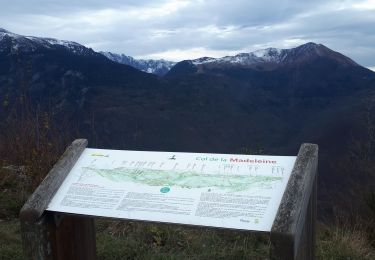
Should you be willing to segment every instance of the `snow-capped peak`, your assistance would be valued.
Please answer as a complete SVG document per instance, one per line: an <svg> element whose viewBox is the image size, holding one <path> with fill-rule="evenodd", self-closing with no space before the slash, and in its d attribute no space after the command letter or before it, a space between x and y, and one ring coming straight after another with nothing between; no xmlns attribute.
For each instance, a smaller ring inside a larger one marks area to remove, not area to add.
<svg viewBox="0 0 375 260"><path fill-rule="evenodd" d="M10 32L2 28L0 28L0 33L10 33Z"/></svg>
<svg viewBox="0 0 375 260"><path fill-rule="evenodd" d="M199 58L192 61L193 64L196 65L207 63L209 63L217 61L218 59L210 57L201 57L203 58Z"/></svg>
<svg viewBox="0 0 375 260"><path fill-rule="evenodd" d="M109 52L99 52L111 60L119 63L128 65L148 73L152 73L161 76L165 75L176 63L176 62L169 61L161 59L160 60L144 59L134 59L133 57L122 54L117 54Z"/></svg>
<svg viewBox="0 0 375 260"><path fill-rule="evenodd" d="M38 42L42 44L51 45L59 45L64 46L69 48L74 47L84 47L84 46L75 42L70 41L62 40L51 38L43 38L31 36L25 36L25 38L26 38L33 41Z"/></svg>
<svg viewBox="0 0 375 260"><path fill-rule="evenodd" d="M263 49L248 53L241 53L234 56L227 56L220 58L215 58L205 57L193 60L192 61L193 65L198 65L210 63L225 63L232 64L247 65L251 65L255 63L261 63L272 62L276 63L281 62L285 55L285 50L281 49L271 48L266 48L268 49Z"/></svg>
<svg viewBox="0 0 375 260"><path fill-rule="evenodd" d="M78 55L83 55L94 54L94 51L82 45L75 42L55 39L53 38L46 38L30 36L24 36L13 33L1 28L0 29L0 41L7 39L10 47L11 51L18 51L27 52L34 51L40 48L44 48L48 49L55 48L64 48Z"/></svg>
<svg viewBox="0 0 375 260"><path fill-rule="evenodd" d="M310 42L294 48L288 49L282 49L272 48L262 49L247 53L242 53L232 56L227 56L220 58L211 58L205 57L193 60L191 60L192 64L199 66L210 64L210 66L219 66L224 65L256 67L264 69L271 69L283 64L287 64L295 62L301 62L321 56L328 56L342 62L350 64L355 64L355 62L336 53L321 44L320 44Z"/></svg>
<svg viewBox="0 0 375 260"><path fill-rule="evenodd" d="M253 55L259 58L261 58L265 60L270 61L274 60L274 59L279 57L282 53L283 50L282 49L272 48L266 48L268 49L263 49L252 52Z"/></svg>
<svg viewBox="0 0 375 260"><path fill-rule="evenodd" d="M18 35L8 31L2 28L0 28L0 40L1 40L6 36L10 37L11 38L18 38L23 36L19 35Z"/></svg>

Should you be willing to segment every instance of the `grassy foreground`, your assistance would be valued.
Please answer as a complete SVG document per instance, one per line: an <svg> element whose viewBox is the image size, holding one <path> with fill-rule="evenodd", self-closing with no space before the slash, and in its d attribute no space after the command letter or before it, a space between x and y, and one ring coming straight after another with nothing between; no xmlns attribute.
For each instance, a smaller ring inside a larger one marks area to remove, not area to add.
<svg viewBox="0 0 375 260"><path fill-rule="evenodd" d="M97 230L97 253L99 259L190 259L268 259L269 242L267 236L258 237L242 232L197 228L169 226L161 224L148 224L129 222L100 220L96 222ZM371 246L364 233L357 227L348 227L326 226L320 225L318 229L317 244L317 259L342 259L348 260L375 259L375 250ZM4 220L0 222L0 260L12 260L23 259L18 218L12 220Z"/></svg>

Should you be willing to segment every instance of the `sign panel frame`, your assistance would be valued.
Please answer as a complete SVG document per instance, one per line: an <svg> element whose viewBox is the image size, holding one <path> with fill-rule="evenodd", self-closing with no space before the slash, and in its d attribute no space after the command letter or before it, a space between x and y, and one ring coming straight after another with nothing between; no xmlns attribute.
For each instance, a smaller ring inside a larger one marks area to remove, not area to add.
<svg viewBox="0 0 375 260"><path fill-rule="evenodd" d="M258 231L270 231L295 162L296 156L279 156L193 153L133 151L123 150L111 150L86 148L77 161L47 207L48 211L133 220L181 224Z"/></svg>

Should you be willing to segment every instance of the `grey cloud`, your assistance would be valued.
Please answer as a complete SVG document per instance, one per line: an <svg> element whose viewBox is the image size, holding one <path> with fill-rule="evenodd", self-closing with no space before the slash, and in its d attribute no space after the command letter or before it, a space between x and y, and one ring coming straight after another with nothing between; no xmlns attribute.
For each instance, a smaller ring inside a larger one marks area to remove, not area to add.
<svg viewBox="0 0 375 260"><path fill-rule="evenodd" d="M118 8L150 5L154 5L168 0L125 0L127 1L119 0L112 0L108 1L98 0L14 0L10 1L4 1L7 3L2 3L2 7L0 10L0 14L5 15L30 14L49 15L65 13L69 13L78 11L91 10L96 10L110 8Z"/></svg>
<svg viewBox="0 0 375 260"><path fill-rule="evenodd" d="M314 7L320 3L324 3L326 1L311 1L311 2L291 0L276 0L256 1L242 0L232 1L210 0L188 6L189 8L184 9L177 13L172 17L171 17L165 21L173 26L175 25L182 26L187 24L195 26L210 23L219 26L234 25L238 25L246 27L251 26L257 26L273 24L277 22L281 22L295 15Z"/></svg>

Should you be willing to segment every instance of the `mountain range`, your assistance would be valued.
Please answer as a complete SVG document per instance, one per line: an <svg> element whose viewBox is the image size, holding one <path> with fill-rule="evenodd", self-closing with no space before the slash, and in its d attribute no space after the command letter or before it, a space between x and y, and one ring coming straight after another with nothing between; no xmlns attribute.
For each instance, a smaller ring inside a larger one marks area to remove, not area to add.
<svg viewBox="0 0 375 260"><path fill-rule="evenodd" d="M301 142L310 142L319 144L320 151L319 186L320 211L331 212L334 206L358 207L355 201L368 186L370 177L359 170L349 174L344 174L350 167L353 154L362 155L356 150L359 144L372 142L372 123L375 119L372 102L375 97L375 73L359 65L349 58L320 44L309 43L290 49L268 49L219 58L206 57L167 64L163 73L157 73L144 67L137 69L129 65L133 60L126 55L120 56L98 53L77 43L44 38L17 35L0 29L0 101L2 105L0 112L0 129L7 129L7 119L16 113L22 97L27 96L36 108L50 112L59 123L63 119L76 123L82 136L88 138L91 147L119 149L184 151L192 152L229 153L260 152L278 155L296 155ZM125 62L115 57L123 57L129 61ZM361 189L354 190L359 182ZM158 74L145 73L141 69Z"/></svg>
<svg viewBox="0 0 375 260"><path fill-rule="evenodd" d="M319 56L330 56L343 64L346 63L349 65L358 65L349 58L333 52L321 44L309 43L302 45L301 48L285 49L269 48L263 49L248 53L241 53L234 56L228 56L220 58L204 57L192 60L186 60L181 64L190 64L193 70L195 71L201 70L206 67L214 68L231 67L238 67L251 68L255 70L272 70L278 67L284 66L288 64L301 62L305 59L309 59L315 54ZM165 60L139 59L134 59L133 57L122 54L117 54L109 52L99 52L113 61L134 67L142 71L155 74L159 76L163 76L169 72L173 68L178 70L178 67L174 68L175 62Z"/></svg>
<svg viewBox="0 0 375 260"><path fill-rule="evenodd" d="M134 59L133 57L122 54L117 54L109 52L99 52L111 60L119 63L131 66L145 72L155 74L159 76L163 76L177 63L175 62L169 61L161 59L162 60L144 59Z"/></svg>

